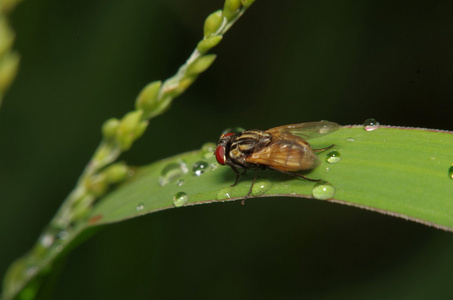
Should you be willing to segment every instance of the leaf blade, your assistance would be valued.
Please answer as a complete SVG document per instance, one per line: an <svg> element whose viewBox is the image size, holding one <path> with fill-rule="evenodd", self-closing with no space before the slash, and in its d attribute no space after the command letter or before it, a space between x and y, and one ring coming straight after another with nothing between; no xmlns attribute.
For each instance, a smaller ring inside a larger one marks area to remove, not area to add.
<svg viewBox="0 0 453 300"><path fill-rule="evenodd" d="M378 130L367 132L360 126L343 127L336 132L310 141L313 148L320 148L335 144L334 150L339 151L342 157L340 162L331 165L325 160L327 153L320 153L321 165L305 175L311 178L319 178L329 182L337 189L334 198L328 201L370 209L379 212L404 218L453 232L453 203L450 199L453 194L453 180L447 176L447 171L453 160L450 149L453 149L453 136L451 132L436 131L424 129L391 127L383 126ZM202 151L194 151L161 161L142 168L133 179L103 199L96 206L90 216L92 225L106 224L173 207L172 200L174 194L181 191L187 193L189 197L188 205L218 201L241 199L248 192L253 176L249 175L241 177L240 183L234 188L228 188L234 181L234 173L228 168L219 167L214 170L209 170L200 176L193 175L191 171L180 178L184 180L184 185L178 187L176 180L165 186L159 186L158 179L163 168L170 163L183 159L189 168L197 161L205 160L210 165L215 163L214 156L204 159ZM258 177L270 183L270 188L263 194L255 197L283 196L296 197L310 197L314 183L293 178L274 172L259 172ZM143 210L137 211L137 206L143 203Z"/></svg>

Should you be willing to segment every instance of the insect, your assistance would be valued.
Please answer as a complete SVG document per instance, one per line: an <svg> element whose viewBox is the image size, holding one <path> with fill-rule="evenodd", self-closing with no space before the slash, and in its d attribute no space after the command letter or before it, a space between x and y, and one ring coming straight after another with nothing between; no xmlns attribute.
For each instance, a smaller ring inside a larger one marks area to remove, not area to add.
<svg viewBox="0 0 453 300"><path fill-rule="evenodd" d="M239 133L233 133L229 132L222 134L215 150L216 161L221 165L227 165L231 167L236 175L236 180L232 187L236 185L241 175L244 175L248 169L255 169L255 175L250 188L244 200L250 195L257 176L257 170L267 168L278 171L282 173L312 181L319 181L319 179L311 179L295 172L309 170L314 168L318 165L319 161L316 153L332 148L334 145L329 146L321 149L312 149L306 140L328 134L336 131L340 126L336 123L325 121L313 122L286 125L269 129L265 131L259 130L246 130Z"/></svg>

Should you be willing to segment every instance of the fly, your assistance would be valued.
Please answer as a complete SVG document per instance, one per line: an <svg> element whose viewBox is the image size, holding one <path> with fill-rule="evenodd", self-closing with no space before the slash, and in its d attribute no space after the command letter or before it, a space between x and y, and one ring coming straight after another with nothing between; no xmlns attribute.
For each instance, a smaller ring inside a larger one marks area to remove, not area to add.
<svg viewBox="0 0 453 300"><path fill-rule="evenodd" d="M296 172L313 169L318 165L319 161L316 153L332 148L334 145L320 149L313 149L306 140L328 134L338 130L340 126L336 123L324 121L286 125L273 128L264 131L260 130L246 130L239 133L233 133L229 132L222 134L216 148L215 153L216 159L219 164L231 166L236 175L236 180L232 187L236 185L241 175L244 175L248 169L255 169L255 175L251 186L245 198L249 197L257 177L257 170L268 168L282 173L312 181L320 181L317 179L310 179Z"/></svg>

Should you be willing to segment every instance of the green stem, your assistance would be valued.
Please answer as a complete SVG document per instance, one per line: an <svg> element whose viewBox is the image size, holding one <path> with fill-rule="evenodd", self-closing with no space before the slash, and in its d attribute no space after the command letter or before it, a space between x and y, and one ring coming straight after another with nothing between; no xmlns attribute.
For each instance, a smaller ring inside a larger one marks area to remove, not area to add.
<svg viewBox="0 0 453 300"><path fill-rule="evenodd" d="M239 0L226 0L225 8L210 15L205 24L205 36L190 56L186 63L180 67L177 73L162 84L154 82L145 87L137 98L135 110L128 113L120 120L114 119L107 120L103 127L103 139L89 163L82 173L75 187L62 204L47 228L44 229L39 239L30 252L20 259L14 262L7 272L4 281L2 299L13 299L22 293L27 294L27 299L32 299L39 289L40 283L37 279L46 272L50 272L53 263L69 245L74 241L90 222L87 218L98 200L105 195L110 186L128 177L127 166L120 163L114 163L118 158L120 154L130 149L134 141L140 137L147 127L149 119L164 112L175 98L185 91L195 80L197 76L206 70L214 60L215 56L205 53L218 44L223 36L246 10ZM249 0L242 3L248 7L253 1ZM205 42L202 48L199 47L201 42ZM29 284L34 280L34 284Z"/></svg>

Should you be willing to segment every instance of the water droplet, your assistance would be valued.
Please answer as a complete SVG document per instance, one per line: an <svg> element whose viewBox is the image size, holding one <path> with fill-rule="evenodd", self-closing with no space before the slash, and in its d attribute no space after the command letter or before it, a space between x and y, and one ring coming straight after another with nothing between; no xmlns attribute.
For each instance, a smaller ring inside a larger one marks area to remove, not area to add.
<svg viewBox="0 0 453 300"><path fill-rule="evenodd" d="M188 170L187 166L183 161L179 161L179 162L170 163L165 166L162 170L161 172L161 176L159 178L159 183L162 187L174 181L178 178L179 178L188 172Z"/></svg>
<svg viewBox="0 0 453 300"><path fill-rule="evenodd" d="M185 182L184 179L178 179L177 183L177 187L178 185L179 187L183 185L184 185Z"/></svg>
<svg viewBox="0 0 453 300"><path fill-rule="evenodd" d="M452 166L449 167L448 171L448 175L452 180L453 178L453 163Z"/></svg>
<svg viewBox="0 0 453 300"><path fill-rule="evenodd" d="M213 157L215 148L216 148L216 144L212 143L206 143L202 146L201 151L201 155L204 159L208 159L212 157Z"/></svg>
<svg viewBox="0 0 453 300"><path fill-rule="evenodd" d="M220 200L229 199L231 198L231 188L221 188L217 194L217 195L216 199Z"/></svg>
<svg viewBox="0 0 453 300"><path fill-rule="evenodd" d="M234 127L232 128L228 128L223 131L222 134L233 133L235 134L245 131L245 129L241 127Z"/></svg>
<svg viewBox="0 0 453 300"><path fill-rule="evenodd" d="M45 234L41 237L40 242L42 246L47 248L51 246L54 242L55 240L55 236L52 234L46 233L48 234Z"/></svg>
<svg viewBox="0 0 453 300"><path fill-rule="evenodd" d="M26 269L26 275L29 277L31 277L38 273L39 269L37 266L31 266Z"/></svg>
<svg viewBox="0 0 453 300"><path fill-rule="evenodd" d="M262 179L258 179L253 186L252 190L252 194L256 196L265 194L272 186L272 183L268 180Z"/></svg>
<svg viewBox="0 0 453 300"><path fill-rule="evenodd" d="M216 170L217 169L219 165L216 163L211 163L210 168L212 171Z"/></svg>
<svg viewBox="0 0 453 300"><path fill-rule="evenodd" d="M68 231L64 230L60 230L62 231L59 231L57 235L58 239L63 240L65 240L69 235Z"/></svg>
<svg viewBox="0 0 453 300"><path fill-rule="evenodd" d="M330 168L328 167L326 167L325 171L328 172L330 171Z"/></svg>
<svg viewBox="0 0 453 300"><path fill-rule="evenodd" d="M45 233L42 234L40 238L40 244L44 247L46 248L53 247L58 240L64 240L69 235L68 231L65 230L58 226L50 226L46 229Z"/></svg>
<svg viewBox="0 0 453 300"><path fill-rule="evenodd" d="M379 129L380 125L375 119L371 118L367 119L366 119L363 124L365 131L373 131Z"/></svg>
<svg viewBox="0 0 453 300"><path fill-rule="evenodd" d="M318 182L314 185L312 190L312 194L315 199L321 200L325 200L330 199L334 196L335 192L335 189L332 184L329 183L325 181L321 181L319 182Z"/></svg>
<svg viewBox="0 0 453 300"><path fill-rule="evenodd" d="M144 209L144 205L141 201L136 207L137 212L138 211L142 211Z"/></svg>
<svg viewBox="0 0 453 300"><path fill-rule="evenodd" d="M333 164L337 163L341 161L341 155L339 151L333 150L335 151L330 151L326 156L326 161L329 163Z"/></svg>
<svg viewBox="0 0 453 300"><path fill-rule="evenodd" d="M209 164L205 161L199 161L195 163L194 163L192 167L193 174L197 176L201 176L207 169L209 166Z"/></svg>
<svg viewBox="0 0 453 300"><path fill-rule="evenodd" d="M175 194L173 198L173 203L176 207L180 207L184 205L188 202L189 198L189 196L184 192L179 192Z"/></svg>
<svg viewBox="0 0 453 300"><path fill-rule="evenodd" d="M346 142L353 142L356 140L352 137L348 137L347 139L346 137Z"/></svg>

